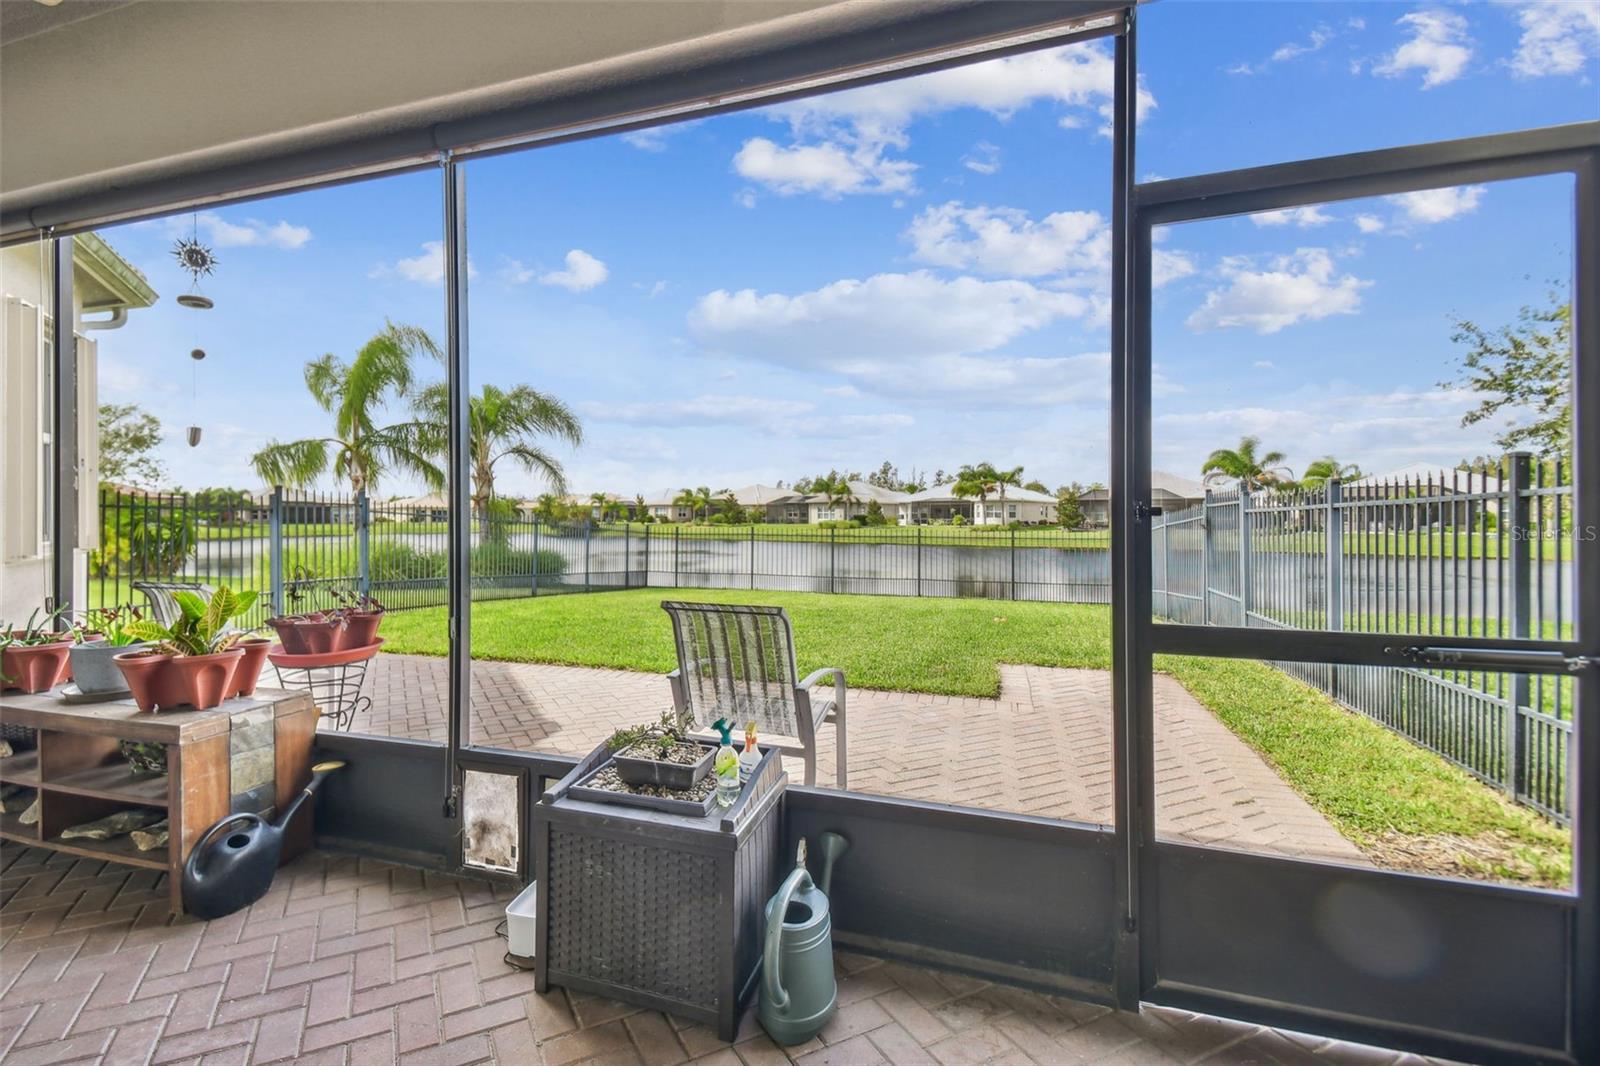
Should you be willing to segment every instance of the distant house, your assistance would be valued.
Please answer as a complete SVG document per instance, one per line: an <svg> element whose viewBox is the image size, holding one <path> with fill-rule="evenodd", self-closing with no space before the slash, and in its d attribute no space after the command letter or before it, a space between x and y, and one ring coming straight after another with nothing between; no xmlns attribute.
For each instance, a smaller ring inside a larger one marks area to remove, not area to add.
<svg viewBox="0 0 1600 1066"><path fill-rule="evenodd" d="M950 521L958 515L966 522L979 525L1004 525L1014 522L1031 525L1056 523L1057 517L1057 499L1050 494L1008 485L1004 499L996 492L984 499L955 496L952 484L945 484L907 496L899 505L901 524L918 525Z"/></svg>
<svg viewBox="0 0 1600 1066"><path fill-rule="evenodd" d="M1206 490L1202 483L1163 471L1155 470L1151 472L1151 502L1153 506L1175 511L1204 502ZM1090 528L1108 528L1110 523L1110 491L1106 488L1099 488L1080 494L1079 504L1086 526Z"/></svg>
<svg viewBox="0 0 1600 1066"><path fill-rule="evenodd" d="M760 509L764 514L764 521L768 523L804 523L807 519L807 498L802 494L790 490L759 484L753 484L731 491L734 498L745 510Z"/></svg>
<svg viewBox="0 0 1600 1066"><path fill-rule="evenodd" d="M897 490L882 488L865 481L853 480L848 482L850 490L850 498L831 503L826 495L810 494L804 498L810 522L846 520L867 515L872 501L878 502L886 518L893 524L898 517L900 505L910 498L908 494Z"/></svg>
<svg viewBox="0 0 1600 1066"><path fill-rule="evenodd" d="M1505 492L1505 484L1500 478L1482 471L1472 472L1418 462L1379 474L1366 475L1341 484L1341 497L1346 500L1395 500L1424 499L1436 501L1443 497L1486 494L1493 497ZM1500 499L1465 500L1449 505L1435 502L1413 506L1358 508L1352 513L1352 520L1367 529L1413 529L1428 525L1441 526L1470 526L1477 516L1486 512L1499 517Z"/></svg>
<svg viewBox="0 0 1600 1066"><path fill-rule="evenodd" d="M441 523L447 521L449 512L448 503L441 494L434 493L420 496L393 498L373 508L373 517L400 521Z"/></svg>

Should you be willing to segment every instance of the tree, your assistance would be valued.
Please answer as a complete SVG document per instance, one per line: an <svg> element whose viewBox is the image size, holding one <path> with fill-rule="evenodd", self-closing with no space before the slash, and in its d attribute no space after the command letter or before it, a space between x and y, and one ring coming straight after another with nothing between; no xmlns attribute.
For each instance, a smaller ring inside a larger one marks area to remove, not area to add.
<svg viewBox="0 0 1600 1066"><path fill-rule="evenodd" d="M643 520L648 518L648 507L645 499L642 494L636 494L632 506L632 516L636 519Z"/></svg>
<svg viewBox="0 0 1600 1066"><path fill-rule="evenodd" d="M890 461L885 460L879 469L868 475L867 482L877 487L894 490L899 490L904 482L901 478L898 469Z"/></svg>
<svg viewBox="0 0 1600 1066"><path fill-rule="evenodd" d="M1024 468L1019 466L1008 470L994 470L994 482L997 487L1002 506L1006 498L1006 491L1007 485L1021 487L1021 478Z"/></svg>
<svg viewBox="0 0 1600 1066"><path fill-rule="evenodd" d="M1522 307L1516 324L1489 331L1464 318L1455 321L1451 342L1470 346L1462 358L1459 379L1441 385L1469 388L1483 397L1475 408L1463 415L1462 426L1473 425L1503 412L1524 414L1528 420L1513 424L1495 438L1506 449L1528 448L1544 459L1571 456L1573 423L1570 389L1573 356L1571 301L1560 302L1554 293L1549 308Z"/></svg>
<svg viewBox="0 0 1600 1066"><path fill-rule="evenodd" d="M443 422L431 427L414 422L380 427L374 422L388 401L412 395L414 355L421 353L442 361L442 353L431 337L421 328L386 322L385 328L368 341L348 364L329 353L304 365L304 381L315 402L335 419L332 436L285 442L271 441L251 458L253 468L265 483L305 487L330 470L349 481L353 493L374 489L385 470L398 469L418 476L436 490L444 484L443 472L432 461L428 452L444 436Z"/></svg>
<svg viewBox="0 0 1600 1066"><path fill-rule="evenodd" d="M1245 436L1234 449L1221 448L1213 451L1206 459L1201 470L1204 481L1234 480L1246 482L1248 489L1292 480L1292 473L1282 465L1286 457L1282 452L1274 451L1258 454L1260 439L1253 436Z"/></svg>
<svg viewBox="0 0 1600 1066"><path fill-rule="evenodd" d="M524 384L505 389L487 383L468 403L468 462L472 481L471 506L485 531L492 527L491 503L496 497L496 479L499 466L508 461L525 472L542 477L556 494L565 494L567 486L563 467L542 443L544 438L555 438L576 447L582 443L583 433L579 418L562 400ZM448 421L449 395L446 383L428 385L418 396L414 407L422 421L419 439L430 454L446 454L445 428Z"/></svg>
<svg viewBox="0 0 1600 1066"><path fill-rule="evenodd" d="M1083 526L1085 520L1081 505L1081 496L1087 489L1079 483L1075 481L1069 484L1061 486L1056 490L1057 506L1057 516L1059 524L1066 529L1077 529Z"/></svg>
<svg viewBox="0 0 1600 1066"><path fill-rule="evenodd" d="M589 498L593 515L598 522L606 519L609 506L611 502L608 496L602 492L591 493Z"/></svg>
<svg viewBox="0 0 1600 1066"><path fill-rule="evenodd" d="M998 473L990 463L982 462L974 466L969 464L961 467L955 478L952 492L957 496L963 498L977 498L981 504L986 502L989 494L996 491Z"/></svg>
<svg viewBox="0 0 1600 1066"><path fill-rule="evenodd" d="M1314 461L1308 465L1299 483L1299 487L1308 490L1321 489L1327 481L1337 478L1342 481L1350 481L1362 477L1362 471L1357 463L1341 463L1330 455Z"/></svg>
<svg viewBox="0 0 1600 1066"><path fill-rule="evenodd" d="M830 473L812 481L812 494L825 496L830 510L855 502L857 498L850 483L851 479L831 470Z"/></svg>
<svg viewBox="0 0 1600 1066"><path fill-rule="evenodd" d="M100 405L98 411L98 428L100 453L99 470L101 479L110 482L124 482L146 488L155 488L165 477L164 465L153 454L162 442L161 426L158 419L135 404L105 404Z"/></svg>
<svg viewBox="0 0 1600 1066"><path fill-rule="evenodd" d="M1043 482L1036 480L1030 480L1022 486L1029 491L1037 492L1043 494L1049 494L1050 490Z"/></svg>
<svg viewBox="0 0 1600 1066"><path fill-rule="evenodd" d="M690 513L690 520L693 521L696 517L701 497L699 493L709 491L702 487L699 491L685 487L672 502L675 507L687 508Z"/></svg>
<svg viewBox="0 0 1600 1066"><path fill-rule="evenodd" d="M537 498L534 510L535 517L540 521L546 524L554 524L566 518L567 507L560 498L551 493L544 493Z"/></svg>
<svg viewBox="0 0 1600 1066"><path fill-rule="evenodd" d="M872 526L885 526L891 523L885 514L880 502L876 498L868 500L865 516L865 524Z"/></svg>

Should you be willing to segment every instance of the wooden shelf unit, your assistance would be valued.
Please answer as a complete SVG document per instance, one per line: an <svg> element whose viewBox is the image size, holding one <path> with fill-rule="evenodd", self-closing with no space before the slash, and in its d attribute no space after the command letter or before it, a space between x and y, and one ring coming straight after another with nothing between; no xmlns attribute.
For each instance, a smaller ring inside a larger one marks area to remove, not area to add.
<svg viewBox="0 0 1600 1066"><path fill-rule="evenodd" d="M32 825L23 825L15 813L0 814L0 840L42 847L73 855L167 872L172 910L181 912L180 871L195 843L212 824L233 812L231 740L235 717L270 708L273 727L273 803L280 810L309 780L310 755L318 713L307 693L261 689L252 697L232 699L214 710L141 713L131 700L94 704L67 704L54 693L0 695L0 713L7 723L34 728L38 747L0 760L0 783L35 789L40 801L40 818ZM133 807L164 810L169 821L169 845L141 853L127 836L105 841L59 839L64 829ZM135 775L120 752L122 740L164 744L169 770L165 775ZM284 851L286 858L310 843L309 804Z"/></svg>

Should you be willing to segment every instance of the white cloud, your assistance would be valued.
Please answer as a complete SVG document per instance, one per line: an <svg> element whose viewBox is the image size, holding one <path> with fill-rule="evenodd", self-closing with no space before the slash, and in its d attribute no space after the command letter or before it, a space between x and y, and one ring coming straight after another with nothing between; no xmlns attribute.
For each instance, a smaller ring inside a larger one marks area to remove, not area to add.
<svg viewBox="0 0 1600 1066"><path fill-rule="evenodd" d="M992 350L1062 318L1084 318L1099 307L1080 294L1048 290L1020 280L942 279L926 271L874 275L864 280L845 279L799 294L715 291L701 298L688 316L691 332L709 348L790 366L827 368L852 376L852 370L868 363L909 362Z"/></svg>
<svg viewBox="0 0 1600 1066"><path fill-rule="evenodd" d="M1373 234L1383 231L1385 224L1381 218L1371 214L1359 214L1352 219L1362 234Z"/></svg>
<svg viewBox="0 0 1600 1066"><path fill-rule="evenodd" d="M773 106L765 113L788 124L794 143L783 147L764 137L746 140L733 161L738 174L786 194L810 193L833 199L849 194L910 192L914 189L917 164L890 154L909 147L908 129L917 119L960 108L981 109L1001 120L1034 103L1050 102L1068 112L1058 121L1071 129L1098 115L1100 132L1108 134L1113 94L1113 72L1111 51L1098 41L1008 57ZM1141 86L1136 105L1141 116L1156 105L1153 96ZM997 162L972 155L978 173Z"/></svg>
<svg viewBox="0 0 1600 1066"><path fill-rule="evenodd" d="M1260 63L1241 62L1226 69L1227 74L1238 75L1253 75L1266 71L1271 65L1288 62L1301 56L1319 51L1339 34L1325 24L1320 24L1312 29L1304 41L1287 42L1275 49L1266 60ZM1360 28L1349 24L1347 28L1356 29Z"/></svg>
<svg viewBox="0 0 1600 1066"><path fill-rule="evenodd" d="M1372 283L1347 274L1335 278L1333 258L1323 248L1302 248L1290 255L1276 257L1266 271L1252 269L1254 263L1247 257L1231 257L1222 261L1222 274L1229 281L1228 288L1209 291L1203 304L1185 321L1190 329L1198 331L1233 328L1250 328L1261 334L1275 333L1298 322L1317 320L1336 314L1352 314L1360 307L1360 291Z"/></svg>
<svg viewBox="0 0 1600 1066"><path fill-rule="evenodd" d="M737 204L746 209L751 209L755 207L757 203L757 195L754 189L747 187L735 193L734 199Z"/></svg>
<svg viewBox="0 0 1600 1066"><path fill-rule="evenodd" d="M984 274L1017 277L1037 277L1047 275L1104 275L1109 268L1110 247L1109 228L1097 211L1059 211L1034 222L1022 209L968 205L953 201L923 210L910 224L905 234L914 246L913 257L922 262L958 269L971 269Z"/></svg>
<svg viewBox="0 0 1600 1066"><path fill-rule="evenodd" d="M1109 398L1109 356L1103 353L1059 357L1022 357L945 354L918 359L912 368L887 360L864 360L854 363L848 371L870 391L904 400L936 404L947 414L953 401L963 410L1082 405L1102 413Z"/></svg>
<svg viewBox="0 0 1600 1066"><path fill-rule="evenodd" d="M1276 365L1273 361L1264 359L1253 361L1252 366L1257 369L1268 370L1275 369Z"/></svg>
<svg viewBox="0 0 1600 1066"><path fill-rule="evenodd" d="M572 249L565 254L565 270L545 272L537 278L539 284L562 287L574 293L588 291L608 279L609 271L605 263L581 249Z"/></svg>
<svg viewBox="0 0 1600 1066"><path fill-rule="evenodd" d="M911 191L916 164L883 158L884 146L880 144L860 144L850 147L830 142L783 147L766 138L757 137L745 141L733 160L734 169L744 178L758 182L783 195L815 193L828 200L852 193L893 193Z"/></svg>
<svg viewBox="0 0 1600 1066"><path fill-rule="evenodd" d="M271 223L257 219L229 220L214 212L203 212L196 217L184 216L172 216L162 222L163 227L175 237L189 237L197 227L206 241L217 248L246 247L269 247L287 250L298 250L312 240L312 231L307 227L281 220Z"/></svg>
<svg viewBox="0 0 1600 1066"><path fill-rule="evenodd" d="M421 245L422 250L417 256L398 259L393 263L381 263L368 272L369 278L380 280L396 279L425 284L441 284L444 278L444 246L442 241L427 241ZM477 270L469 257L468 268L468 279L477 278Z"/></svg>
<svg viewBox="0 0 1600 1066"><path fill-rule="evenodd" d="M579 405L579 410L587 417L600 421L656 426L721 424L760 425L779 419L800 417L814 411L815 405L808 401L769 398L746 395L723 395L704 394L687 399L629 403L588 402Z"/></svg>
<svg viewBox="0 0 1600 1066"><path fill-rule="evenodd" d="M1192 256L1188 253L1161 249L1152 249L1151 277L1152 288L1159 288L1175 280L1190 276L1196 273L1197 267Z"/></svg>
<svg viewBox="0 0 1600 1066"><path fill-rule="evenodd" d="M1579 74L1584 71L1590 58L1600 57L1600 0L1560 0L1560 2L1523 3L1516 14L1523 31L1510 67L1520 77Z"/></svg>
<svg viewBox="0 0 1600 1066"><path fill-rule="evenodd" d="M1326 214L1319 206L1303 206L1255 213L1249 216L1252 222L1259 227L1270 227L1292 225L1302 229L1320 226L1335 220L1333 216Z"/></svg>
<svg viewBox="0 0 1600 1066"><path fill-rule="evenodd" d="M1399 206L1408 222L1423 224L1433 224L1474 212L1486 191L1485 186L1456 186L1437 189L1423 190L1386 197L1390 202Z"/></svg>
<svg viewBox="0 0 1600 1066"><path fill-rule="evenodd" d="M1412 37L1373 66L1373 73L1384 77L1399 77L1412 70L1423 71L1423 89L1429 89L1449 82L1460 76L1473 55L1472 41L1467 32L1467 22L1464 16L1449 11L1435 9L1408 13L1395 22L1412 33Z"/></svg>
<svg viewBox="0 0 1600 1066"><path fill-rule="evenodd" d="M849 384L840 386L824 388L822 392L826 395L838 398L852 398L860 395L860 390L854 386Z"/></svg>
<svg viewBox="0 0 1600 1066"><path fill-rule="evenodd" d="M980 174L991 175L998 172L1001 168L1000 158L1001 152L998 146L988 141L979 141L970 152L963 156L961 161L966 168Z"/></svg>

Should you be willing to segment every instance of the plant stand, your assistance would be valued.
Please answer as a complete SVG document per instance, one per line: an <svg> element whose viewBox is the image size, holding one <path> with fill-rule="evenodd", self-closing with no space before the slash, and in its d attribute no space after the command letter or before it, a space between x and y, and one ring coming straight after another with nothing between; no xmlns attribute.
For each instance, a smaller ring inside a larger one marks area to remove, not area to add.
<svg viewBox="0 0 1600 1066"><path fill-rule="evenodd" d="M763 907L782 879L782 801L787 781L778 752L768 750L733 807L699 817L576 799L569 789L610 758L603 744L539 799L532 812L537 898L536 988L542 992L553 984L654 1008L714 1027L721 1038L731 1042L757 985L764 929Z"/></svg>
<svg viewBox="0 0 1600 1066"><path fill-rule="evenodd" d="M309 692L313 702L338 730L348 730L356 714L371 707L371 698L361 694L369 664L381 648L384 640L380 639L372 644L356 648L323 653L291 654L284 652L281 644L273 646L267 657L274 668L283 689Z"/></svg>

